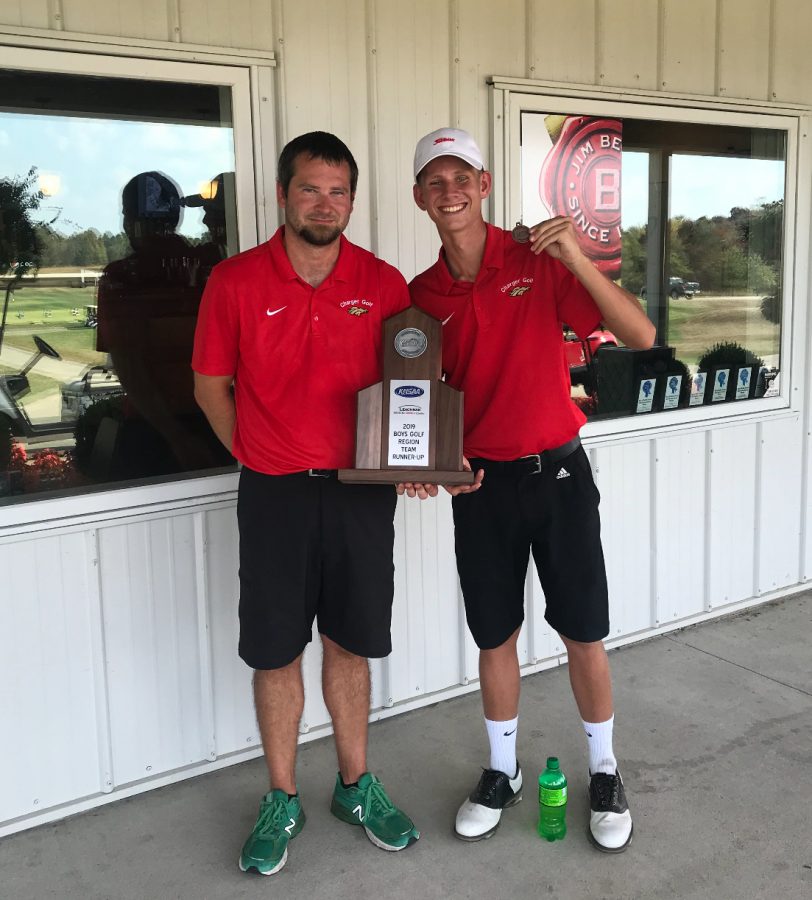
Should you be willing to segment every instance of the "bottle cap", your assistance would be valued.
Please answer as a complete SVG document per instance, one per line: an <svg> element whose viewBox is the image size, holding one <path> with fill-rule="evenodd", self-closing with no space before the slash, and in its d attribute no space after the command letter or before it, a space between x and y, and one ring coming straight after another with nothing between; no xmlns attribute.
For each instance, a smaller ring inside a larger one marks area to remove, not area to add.
<svg viewBox="0 0 812 900"><path fill-rule="evenodd" d="M559 761L557 757L548 757L547 759L546 766L548 769L555 770L559 770Z"/></svg>

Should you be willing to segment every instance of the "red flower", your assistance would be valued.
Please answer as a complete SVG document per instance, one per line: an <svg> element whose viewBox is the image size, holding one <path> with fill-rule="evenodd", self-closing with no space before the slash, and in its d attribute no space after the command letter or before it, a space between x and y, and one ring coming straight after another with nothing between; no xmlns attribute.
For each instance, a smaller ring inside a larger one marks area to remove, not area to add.
<svg viewBox="0 0 812 900"><path fill-rule="evenodd" d="M9 464L9 468L12 469L21 470L26 463L27 459L27 455L23 446L15 442L12 442L10 459Z"/></svg>

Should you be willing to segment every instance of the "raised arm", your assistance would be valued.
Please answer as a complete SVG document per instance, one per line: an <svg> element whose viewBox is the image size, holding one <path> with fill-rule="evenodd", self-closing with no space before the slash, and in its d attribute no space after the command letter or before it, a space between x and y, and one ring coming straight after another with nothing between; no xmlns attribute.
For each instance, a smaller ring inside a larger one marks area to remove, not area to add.
<svg viewBox="0 0 812 900"><path fill-rule="evenodd" d="M613 282L599 271L580 249L572 218L561 216L540 223L531 228L531 248L534 253L546 252L563 263L589 292L601 312L601 319L617 337L628 347L634 349L647 349L652 346L656 335L655 326L647 317L636 297Z"/></svg>

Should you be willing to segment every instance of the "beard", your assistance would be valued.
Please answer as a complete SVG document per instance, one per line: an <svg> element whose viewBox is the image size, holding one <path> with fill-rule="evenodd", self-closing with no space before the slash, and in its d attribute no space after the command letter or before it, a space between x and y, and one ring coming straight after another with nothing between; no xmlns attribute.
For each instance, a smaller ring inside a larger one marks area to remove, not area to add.
<svg viewBox="0 0 812 900"><path fill-rule="evenodd" d="M317 226L309 225L296 229L299 236L308 243L314 246L326 246L334 242L341 234L344 229L334 225L327 225Z"/></svg>

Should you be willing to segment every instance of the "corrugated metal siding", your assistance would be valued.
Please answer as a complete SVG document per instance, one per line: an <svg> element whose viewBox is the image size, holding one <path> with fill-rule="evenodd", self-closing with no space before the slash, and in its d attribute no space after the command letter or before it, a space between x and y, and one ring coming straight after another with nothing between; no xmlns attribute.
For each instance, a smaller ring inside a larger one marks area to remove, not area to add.
<svg viewBox="0 0 812 900"><path fill-rule="evenodd" d="M328 128L347 140L357 157L362 174L350 235L412 276L433 261L439 245L429 220L415 209L409 189L414 142L425 131L449 122L469 128L486 147L491 134L485 76L493 74L589 84L812 104L812 5L791 0L512 0L497 4L483 0L340 0L148 0L137 5L119 0L0 0L0 24L111 36L274 51L279 144L305 129ZM237 657L237 540L233 503L213 501L156 515L136 510L127 520L97 522L22 538L0 536L0 566L6 587L0 602L0 824L0 834L101 801L106 791L117 795L257 753L259 740L250 694L250 672ZM598 439L589 444L590 458L602 496L605 553L612 600L612 639L622 640L794 586L812 573L812 531L809 527L809 415L727 424L665 436ZM396 586L392 657L372 664L374 714L454 695L478 678L476 650L465 625L454 566L450 502L445 496L426 504L401 500L397 511ZM543 592L532 569L527 580L528 615L518 648L525 671L554 663L564 649L543 618ZM323 735L329 726L320 688L320 651L316 640L305 658L306 703L302 732ZM808 304L809 285L798 288L798 305Z"/></svg>
<svg viewBox="0 0 812 900"><path fill-rule="evenodd" d="M91 547L85 534L78 533L0 544L0 567L3 583L3 599L0 610L0 821L26 816L103 790L99 729L106 727L97 707L97 681L104 678L94 630L100 616L92 583Z"/></svg>

